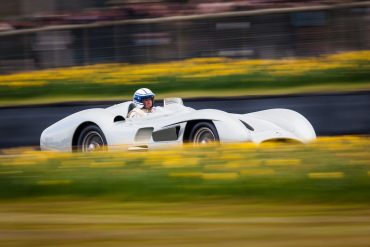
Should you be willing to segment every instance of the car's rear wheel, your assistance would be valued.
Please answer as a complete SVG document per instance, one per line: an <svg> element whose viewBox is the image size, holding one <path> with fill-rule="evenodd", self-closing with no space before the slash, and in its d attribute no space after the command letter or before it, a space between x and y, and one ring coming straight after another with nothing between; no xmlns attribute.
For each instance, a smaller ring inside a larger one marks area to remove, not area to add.
<svg viewBox="0 0 370 247"><path fill-rule="evenodd" d="M95 125L89 125L83 129L80 134L77 143L77 147L78 151L85 152L92 152L96 151L105 150L107 146L107 142L105 137L103 133L99 127Z"/></svg>
<svg viewBox="0 0 370 247"><path fill-rule="evenodd" d="M194 144L205 144L214 142L218 142L219 140L218 132L213 123L207 122L200 122L196 124L195 124L192 129L190 133L190 141Z"/></svg>

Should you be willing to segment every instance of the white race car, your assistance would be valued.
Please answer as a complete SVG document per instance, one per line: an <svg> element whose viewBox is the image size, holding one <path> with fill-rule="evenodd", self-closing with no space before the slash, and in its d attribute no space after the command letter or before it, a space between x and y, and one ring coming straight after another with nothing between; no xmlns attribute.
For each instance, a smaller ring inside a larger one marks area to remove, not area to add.
<svg viewBox="0 0 370 247"><path fill-rule="evenodd" d="M316 139L315 131L309 121L299 113L286 109L272 109L244 114L233 114L218 110L210 109L197 110L183 105L182 98L166 98L162 107L156 107L156 111L144 117L132 118L127 118L127 113L136 106L130 101L122 103L106 108L97 108L84 110L71 115L53 124L42 132L40 140L40 146L42 150L78 151L87 152L96 150L104 147L109 149L116 148L123 148L131 150L138 149L148 149L163 145L176 144L180 145L185 142L198 143L204 143L217 141L222 142L250 142L259 143L271 140L293 140L306 143Z"/></svg>

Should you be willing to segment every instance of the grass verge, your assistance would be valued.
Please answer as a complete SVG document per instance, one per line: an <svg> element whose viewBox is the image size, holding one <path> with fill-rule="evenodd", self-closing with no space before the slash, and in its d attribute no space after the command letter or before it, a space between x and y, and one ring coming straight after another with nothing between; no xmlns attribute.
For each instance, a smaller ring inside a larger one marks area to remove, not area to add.
<svg viewBox="0 0 370 247"><path fill-rule="evenodd" d="M307 145L265 143L261 147L250 144L235 144L194 148L186 146L182 148L151 151L147 152L103 152L94 154L56 153L33 151L2 150L5 155L0 156L0 198L7 199L59 196L63 197L68 196L78 198L105 198L121 201L185 201L203 199L237 199L251 201L276 202L335 202L344 203L349 202L368 203L370 199L370 157L367 151L370 147L370 139L366 137L339 137L335 138L320 138L317 142Z"/></svg>
<svg viewBox="0 0 370 247"><path fill-rule="evenodd" d="M148 87L157 92L160 99L167 96L196 97L258 95L332 91L357 91L370 89L370 51L358 51L312 58L271 60L242 60L219 58L190 59L182 61L140 65L124 64L103 64L79 67L63 68L29 72L0 76L0 105L10 105L32 103L47 103L64 101L129 99L136 89L142 87Z"/></svg>
<svg viewBox="0 0 370 247"><path fill-rule="evenodd" d="M259 246L335 246L343 247L358 246L367 246L370 240L368 232L370 226L369 209L368 205L355 204L347 205L324 204L258 203L248 203L236 200L210 200L194 202L164 203L117 202L90 200L52 200L5 202L0 204L0 244L5 247L24 246L63 246L107 246L111 247L126 246Z"/></svg>
<svg viewBox="0 0 370 247"><path fill-rule="evenodd" d="M268 143L258 146L251 144L233 144L198 147L185 146L181 148L156 150L147 152L133 152L119 151L88 154L41 152L28 148L0 150L0 246L8 247L21 246L58 246L62 247L105 246L226 246L317 246L334 247L367 246L370 240L369 234L370 224L370 156L368 152L370 145L370 138L365 136L347 136L342 137L319 138L316 142L306 145Z"/></svg>

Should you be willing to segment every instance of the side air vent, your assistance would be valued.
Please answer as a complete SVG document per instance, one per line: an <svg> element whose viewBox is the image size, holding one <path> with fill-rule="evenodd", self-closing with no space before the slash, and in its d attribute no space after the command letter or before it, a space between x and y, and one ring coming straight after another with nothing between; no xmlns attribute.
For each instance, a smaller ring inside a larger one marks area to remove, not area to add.
<svg viewBox="0 0 370 247"><path fill-rule="evenodd" d="M145 127L147 128L142 128L138 130L135 136L135 140L134 138L135 143L148 143L150 141L152 134L154 128L152 127Z"/></svg>
<svg viewBox="0 0 370 247"><path fill-rule="evenodd" d="M179 137L180 126L176 126L169 128L160 130L153 132L153 136L152 134L153 139L155 142L168 141L176 141Z"/></svg>
<svg viewBox="0 0 370 247"><path fill-rule="evenodd" d="M245 127L251 131L254 131L254 128L242 120L240 120Z"/></svg>

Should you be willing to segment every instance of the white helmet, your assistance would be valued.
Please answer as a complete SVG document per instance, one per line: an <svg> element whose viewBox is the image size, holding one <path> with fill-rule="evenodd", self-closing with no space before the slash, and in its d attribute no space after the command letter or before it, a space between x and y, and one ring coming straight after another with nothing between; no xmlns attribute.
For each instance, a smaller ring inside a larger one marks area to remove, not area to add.
<svg viewBox="0 0 370 247"><path fill-rule="evenodd" d="M133 100L134 104L139 108L143 108L143 102L144 100L149 98L153 100L155 95L150 89L146 88L140 88L134 93Z"/></svg>

